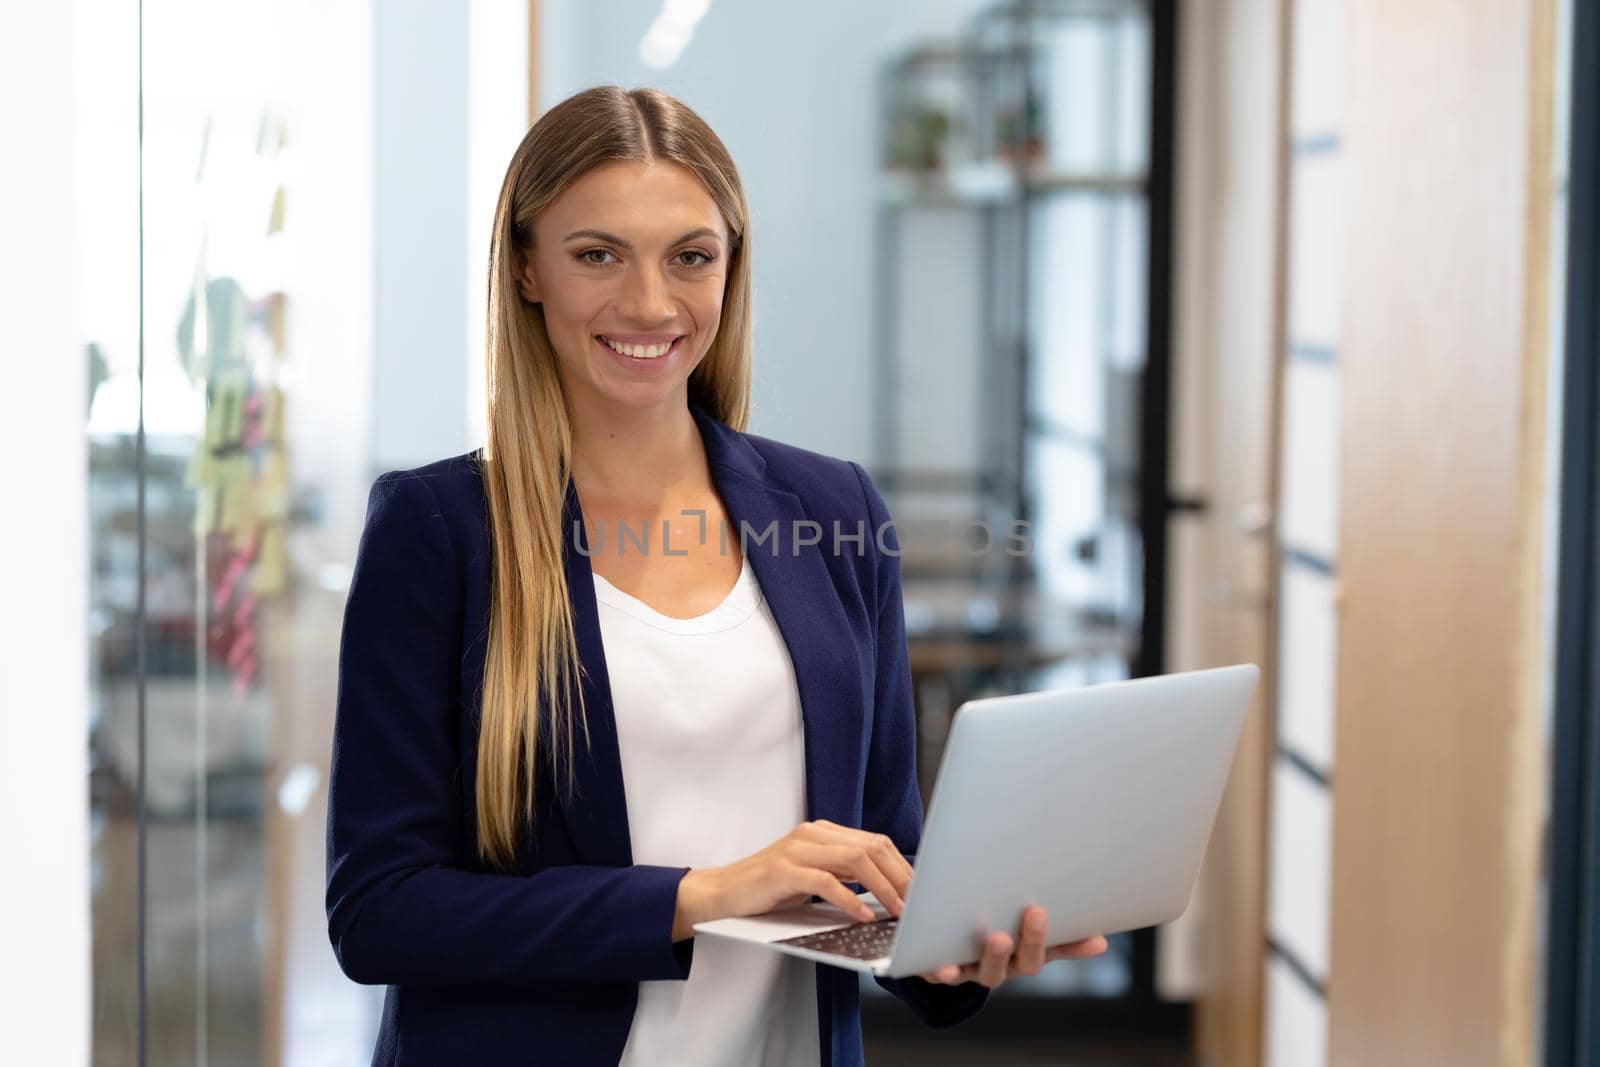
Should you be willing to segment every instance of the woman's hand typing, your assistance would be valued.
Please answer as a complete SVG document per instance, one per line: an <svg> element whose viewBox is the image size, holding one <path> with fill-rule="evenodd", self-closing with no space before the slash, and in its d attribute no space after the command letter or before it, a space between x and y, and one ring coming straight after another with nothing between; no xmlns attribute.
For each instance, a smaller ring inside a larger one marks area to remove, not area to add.
<svg viewBox="0 0 1600 1067"><path fill-rule="evenodd" d="M710 919L761 914L772 909L805 904L814 894L842 908L847 914L866 922L877 916L844 882L857 882L873 894L892 916L900 916L913 871L889 836L847 827L824 819L804 822L762 850L726 866L689 870L680 883L672 937L674 941L693 936L693 925Z"/></svg>

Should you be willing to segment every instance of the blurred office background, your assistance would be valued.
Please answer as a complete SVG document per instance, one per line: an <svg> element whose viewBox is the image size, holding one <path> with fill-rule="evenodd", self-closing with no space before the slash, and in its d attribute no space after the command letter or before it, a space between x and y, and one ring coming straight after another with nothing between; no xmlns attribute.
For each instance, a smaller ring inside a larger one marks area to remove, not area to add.
<svg viewBox="0 0 1600 1067"><path fill-rule="evenodd" d="M481 443L484 272L494 199L511 152L534 117L595 83L656 86L684 99L720 133L743 171L759 236L754 431L867 464L901 528L924 796L931 792L952 714L968 698L1253 660L1266 670L1190 909L1178 923L1114 937L1110 953L1009 982L977 1019L951 1032L928 1032L870 980L861 988L868 1062L1274 1066L1599 1063L1596 855L1600 855L1595 324L1599 15L1568 0L940 0L789 5L718 0L345 0L75 0L0 13L0 77L9 131L0 434L10 456L0 560L0 812L9 860L0 897L0 1063L343 1065L368 1061L383 990L348 981L329 949L323 910L325 787L343 600L372 478ZM1028 553L1001 552L1011 522L1027 523Z"/></svg>

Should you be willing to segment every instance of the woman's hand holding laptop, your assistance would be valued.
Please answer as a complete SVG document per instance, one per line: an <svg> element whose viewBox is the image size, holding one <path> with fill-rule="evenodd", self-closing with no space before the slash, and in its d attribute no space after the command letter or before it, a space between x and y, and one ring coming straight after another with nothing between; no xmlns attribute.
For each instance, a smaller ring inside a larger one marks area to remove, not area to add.
<svg viewBox="0 0 1600 1067"><path fill-rule="evenodd" d="M804 822L760 851L726 866L690 869L679 884L673 940L693 936L693 924L719 918L760 915L775 909L806 904L814 894L839 907L847 915L865 923L878 917L845 883L854 881L870 891L893 917L899 918L914 870L888 836L821 820ZM1092 957L1107 950L1106 938L1099 936L1047 947L1048 918L1044 908L1035 906L1024 910L1016 940L1002 930L989 934L981 961L965 965L949 964L921 974L924 979L941 985L975 981L994 989L1010 976L1035 974L1050 960Z"/></svg>
<svg viewBox="0 0 1600 1067"><path fill-rule="evenodd" d="M1022 917L1020 942L1013 953L1014 939L1004 931L993 931L985 942L983 959L977 963L963 965L947 964L919 976L935 984L959 984L968 981L976 981L991 988L997 987L1008 977L1037 974L1045 963L1056 960L1088 958L1106 952L1108 944L1104 935L1047 947L1048 916L1045 908L1035 906L1025 909Z"/></svg>

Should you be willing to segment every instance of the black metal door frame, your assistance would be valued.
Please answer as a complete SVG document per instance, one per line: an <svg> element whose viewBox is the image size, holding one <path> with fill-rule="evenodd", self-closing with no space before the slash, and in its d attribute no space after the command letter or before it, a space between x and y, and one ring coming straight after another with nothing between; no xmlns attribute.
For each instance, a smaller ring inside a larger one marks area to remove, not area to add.
<svg viewBox="0 0 1600 1067"><path fill-rule="evenodd" d="M1151 0L1150 139L1148 202L1148 253L1146 283L1146 360L1142 382L1139 459L1139 533L1143 554L1143 597L1140 646L1129 675L1135 678L1161 674L1165 668L1165 578L1167 570L1167 531L1172 512L1180 506L1169 493L1169 444L1171 416L1171 372L1170 333L1172 274L1171 265L1176 93L1176 6L1173 0ZM1131 994L1150 1017L1162 1010L1155 983L1156 929L1148 928L1134 933Z"/></svg>
<svg viewBox="0 0 1600 1067"><path fill-rule="evenodd" d="M1600 848L1600 585L1600 306L1600 197L1600 63L1600 7L1580 2L1573 7L1567 262L1559 539L1549 894L1545 1058L1547 1067L1600 1063Z"/></svg>

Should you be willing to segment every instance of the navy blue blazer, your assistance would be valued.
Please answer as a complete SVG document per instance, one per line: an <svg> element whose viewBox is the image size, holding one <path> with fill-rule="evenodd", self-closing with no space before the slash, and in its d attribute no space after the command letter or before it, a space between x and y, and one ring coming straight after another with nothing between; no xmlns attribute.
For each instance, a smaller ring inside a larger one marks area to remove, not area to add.
<svg viewBox="0 0 1600 1067"><path fill-rule="evenodd" d="M695 940L671 941L678 883L689 868L633 864L614 715L580 510L569 478L562 541L593 748L577 739L576 794L570 806L557 802L543 773L533 832L524 835L516 874L489 870L476 857L475 774L490 581L488 512L475 451L407 470L385 472L372 486L343 621L328 803L326 900L330 939L342 970L357 983L388 985L373 1063L386 1065L617 1064L631 1026L639 981L688 978ZM747 527L745 550L792 658L803 713L808 817L886 833L913 863L924 821L916 774L914 714L895 536L881 498L862 466L732 429L691 403L733 537ZM816 968L822 1065L861 1065L858 974L821 965ZM931 1029L951 1027L981 1010L990 990L974 981L951 987L911 978L876 978ZM778 536L757 541L775 522Z"/></svg>

